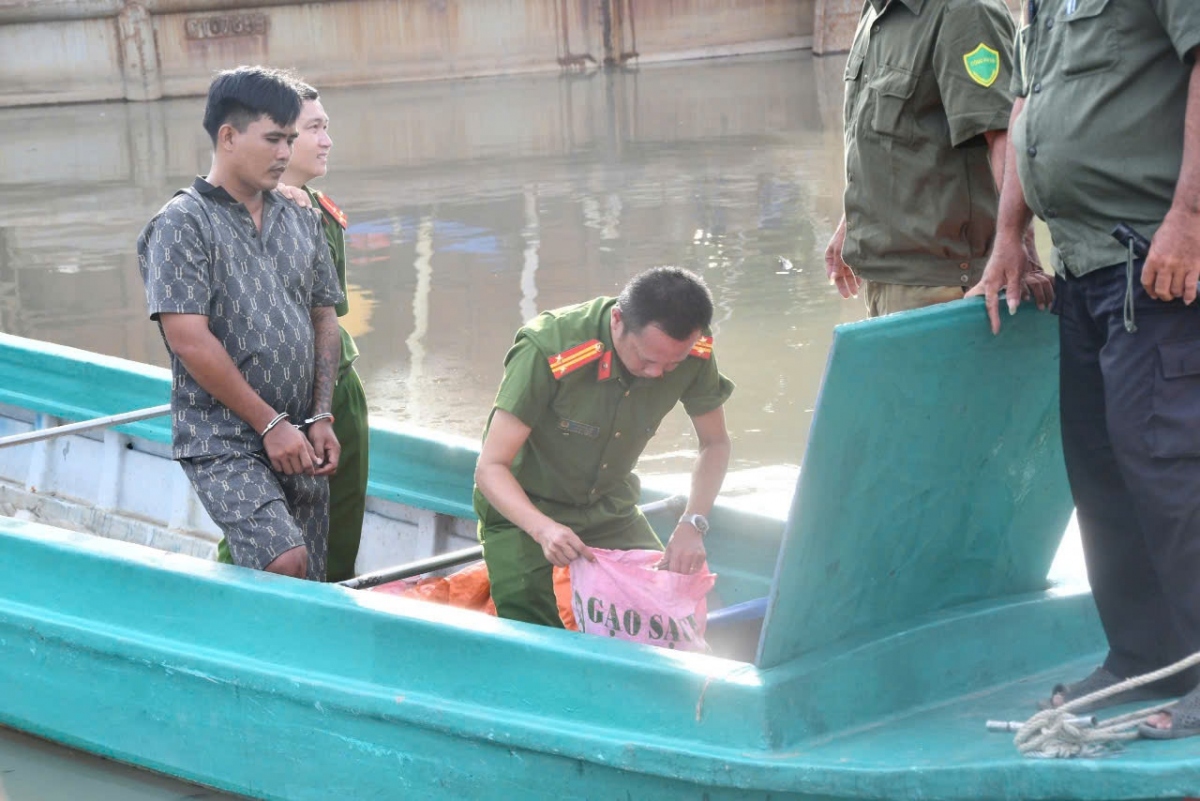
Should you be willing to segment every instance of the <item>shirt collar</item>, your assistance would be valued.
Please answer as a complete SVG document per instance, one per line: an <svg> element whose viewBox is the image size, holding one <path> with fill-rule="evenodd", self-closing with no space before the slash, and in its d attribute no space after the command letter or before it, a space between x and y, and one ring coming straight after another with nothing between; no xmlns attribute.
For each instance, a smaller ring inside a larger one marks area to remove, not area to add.
<svg viewBox="0 0 1200 801"><path fill-rule="evenodd" d="M601 360L602 365L606 360L610 365L607 378L599 377L604 373L598 373L598 380L605 381L616 379L620 379L627 384L631 382L632 378L621 361L615 350L613 343L611 310L615 305L615 300L605 306L598 338L604 346L604 355Z"/></svg>
<svg viewBox="0 0 1200 801"><path fill-rule="evenodd" d="M201 176L197 176L193 184L193 188L202 195L217 200L234 204L240 203L221 186L215 186L211 184ZM263 192L265 206L274 202L273 192Z"/></svg>
<svg viewBox="0 0 1200 801"><path fill-rule="evenodd" d="M919 15L926 0L867 0L879 15L890 5L900 3L906 6L915 15Z"/></svg>

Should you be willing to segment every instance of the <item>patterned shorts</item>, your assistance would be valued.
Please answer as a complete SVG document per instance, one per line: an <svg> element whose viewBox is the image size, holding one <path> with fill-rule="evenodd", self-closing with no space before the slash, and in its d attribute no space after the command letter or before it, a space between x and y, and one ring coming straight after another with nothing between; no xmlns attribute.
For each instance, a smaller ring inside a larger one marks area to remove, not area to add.
<svg viewBox="0 0 1200 801"><path fill-rule="evenodd" d="M307 579L317 581L325 579L329 524L329 484L327 478L302 475L286 475L274 472L263 454L233 454L180 460L180 464L203 504L226 538L234 564L261 570L286 551L304 544L308 552Z"/></svg>

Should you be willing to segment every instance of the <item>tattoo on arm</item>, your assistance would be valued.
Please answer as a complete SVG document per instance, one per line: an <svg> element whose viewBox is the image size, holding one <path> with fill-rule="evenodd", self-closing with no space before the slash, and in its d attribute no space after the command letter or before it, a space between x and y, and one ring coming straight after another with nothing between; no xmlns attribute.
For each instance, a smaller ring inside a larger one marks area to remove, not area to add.
<svg viewBox="0 0 1200 801"><path fill-rule="evenodd" d="M340 361L341 343L334 307L313 307L311 314L314 331L315 364L312 413L317 414L331 411L332 396Z"/></svg>

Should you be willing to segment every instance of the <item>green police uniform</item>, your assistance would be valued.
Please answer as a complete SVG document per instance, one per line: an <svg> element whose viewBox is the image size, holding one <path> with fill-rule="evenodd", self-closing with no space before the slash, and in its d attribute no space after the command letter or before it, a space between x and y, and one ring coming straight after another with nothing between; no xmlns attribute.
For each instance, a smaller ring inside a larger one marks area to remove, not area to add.
<svg viewBox="0 0 1200 801"><path fill-rule="evenodd" d="M1016 55L1023 68L1014 76L1013 87L1027 101L1012 133L1019 174L1028 206L1047 223L1053 239L1052 263L1057 273L1078 276L1125 261L1127 251L1109 235L1116 223L1123 220L1151 239L1171 206L1182 163L1182 147L1189 74L1181 63L1190 49L1200 43L1200 2L1193 0L1043 0L1025 8Z"/></svg>
<svg viewBox="0 0 1200 801"><path fill-rule="evenodd" d="M330 480L330 521L326 579L332 582L352 578L362 532L369 464L369 426L367 405L364 388L353 366L359 354L354 340L344 328L339 327L342 345L339 373L332 400L332 412L335 418L334 431L341 446L338 471ZM304 187L315 207L321 210L324 233L335 264L343 298L334 308L338 317L345 316L349 310L347 290L344 230L347 224L347 217L329 198L319 191ZM218 546L218 561L232 563L226 541L222 539Z"/></svg>
<svg viewBox="0 0 1200 801"><path fill-rule="evenodd" d="M731 395L734 384L718 372L709 337L704 337L679 367L657 379L637 379L627 371L613 349L610 321L616 298L599 298L590 302L543 313L519 331L505 359L505 374L493 407L510 413L532 429L528 439L512 463L512 472L534 505L551 519L572 529L588 546L619 549L663 547L637 507L641 486L632 469L664 417L680 400L692 418L716 410ZM552 568L538 544L494 509L476 487L474 504L498 615L561 628L552 587Z"/></svg>
<svg viewBox="0 0 1200 801"><path fill-rule="evenodd" d="M1010 90L1011 50L1015 27L1004 0L870 0L864 6L845 71L846 92L844 109L846 168L844 261L869 282L931 287L970 287L981 277L994 236L998 199L983 133L1006 130L1013 101Z"/></svg>

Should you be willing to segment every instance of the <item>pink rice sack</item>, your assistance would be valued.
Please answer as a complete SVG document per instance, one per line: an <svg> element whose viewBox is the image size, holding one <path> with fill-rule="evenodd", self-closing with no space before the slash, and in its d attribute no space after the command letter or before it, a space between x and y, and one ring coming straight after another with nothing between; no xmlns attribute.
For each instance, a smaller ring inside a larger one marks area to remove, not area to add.
<svg viewBox="0 0 1200 801"><path fill-rule="evenodd" d="M685 651L705 652L709 650L704 638L707 614L706 595L714 585L717 575L710 572L706 564L695 574L683 574L656 569L663 552L651 550L612 550L593 548L594 563L580 557L570 564L573 610L581 632Z"/></svg>

